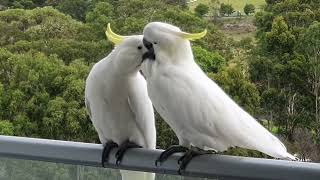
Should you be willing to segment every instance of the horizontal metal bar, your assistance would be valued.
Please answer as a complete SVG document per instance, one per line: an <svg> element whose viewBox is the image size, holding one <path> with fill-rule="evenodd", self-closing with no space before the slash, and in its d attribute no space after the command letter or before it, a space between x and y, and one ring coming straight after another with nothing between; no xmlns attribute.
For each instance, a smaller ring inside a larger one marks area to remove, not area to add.
<svg viewBox="0 0 320 180"><path fill-rule="evenodd" d="M242 180L299 180L303 179L310 180L320 180L320 164L316 163L297 162L289 161L265 159L242 157L219 155L211 154L213 155L204 155L196 157L191 161L182 175L187 176L214 178L232 180L230 179ZM42 139L7 136L0 136L0 156L4 157L44 161L82 165L90 166L101 167L101 154L104 147L100 144L95 144L76 142ZM172 156L160 166L155 166L155 160L163 150L132 149L127 151L122 161L120 166L115 166L115 157L116 149L111 152L109 162L107 165L108 168L113 168L133 170L168 174L177 175L178 166L177 161L182 154L178 153Z"/></svg>

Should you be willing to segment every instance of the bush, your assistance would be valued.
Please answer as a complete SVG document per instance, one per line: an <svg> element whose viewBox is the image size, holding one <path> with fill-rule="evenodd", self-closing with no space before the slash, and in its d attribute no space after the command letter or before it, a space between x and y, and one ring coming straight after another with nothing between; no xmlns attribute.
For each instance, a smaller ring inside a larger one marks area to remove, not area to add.
<svg viewBox="0 0 320 180"><path fill-rule="evenodd" d="M220 10L219 11L222 16L225 16L227 14L229 17L234 11L234 9L231 4L226 4L222 3L220 7Z"/></svg>
<svg viewBox="0 0 320 180"><path fill-rule="evenodd" d="M224 58L219 54L214 52L210 52L204 49L199 46L193 46L193 50L195 59L197 63L201 68L203 71L207 72L211 72L215 73L219 71L220 69L226 65L226 62Z"/></svg>
<svg viewBox="0 0 320 180"><path fill-rule="evenodd" d="M200 4L196 6L195 11L196 15L200 17L202 17L204 15L208 13L209 9L209 7L207 5L203 4L200 3Z"/></svg>
<svg viewBox="0 0 320 180"><path fill-rule="evenodd" d="M248 15L252 13L255 13L255 6L252 4L246 4L244 8L244 11L246 15Z"/></svg>

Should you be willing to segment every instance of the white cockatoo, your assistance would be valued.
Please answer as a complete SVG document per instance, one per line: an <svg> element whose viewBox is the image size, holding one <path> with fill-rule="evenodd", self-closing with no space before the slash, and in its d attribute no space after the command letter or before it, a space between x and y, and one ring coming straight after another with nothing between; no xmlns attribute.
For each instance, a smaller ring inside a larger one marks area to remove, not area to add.
<svg viewBox="0 0 320 180"><path fill-rule="evenodd" d="M287 159L295 159L295 157L288 153L284 144L261 125L250 115L232 100L216 83L206 76L206 75L195 62L191 47L189 40L194 40L205 36L206 32L193 34L182 32L179 28L169 24L158 22L151 22L145 26L143 33L144 36L143 41L144 45L150 52L154 53L154 59L148 59L143 62L142 67L142 71L146 78L149 96L155 108L158 112L174 131L179 140L179 146L174 146L163 152L156 162L164 161L171 154L178 151L188 151L180 160L180 170L184 169L186 165L196 153L189 149L192 146L206 150L224 151L231 147L239 147L256 150L260 151L276 158Z"/></svg>
<svg viewBox="0 0 320 180"><path fill-rule="evenodd" d="M150 149L155 149L156 145L156 133L154 115L152 104L148 96L146 81L139 72L142 61L143 54L147 51L142 42L142 35L128 36L121 36L113 33L109 23L106 33L109 40L113 42L116 46L112 52L105 58L96 63L91 70L86 80L85 97L85 101L88 113L95 128L98 133L100 141L105 145L102 156L102 166L107 160L111 149L120 145L119 149L116 154L117 164L119 164L126 149L137 147L142 147ZM127 171L121 171L122 180L154 180L154 174L150 173Z"/></svg>

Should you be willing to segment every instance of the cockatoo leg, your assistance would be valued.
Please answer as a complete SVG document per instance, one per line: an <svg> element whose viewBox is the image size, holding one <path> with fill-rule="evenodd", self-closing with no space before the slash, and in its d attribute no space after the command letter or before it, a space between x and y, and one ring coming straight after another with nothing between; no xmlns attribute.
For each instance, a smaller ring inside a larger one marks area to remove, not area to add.
<svg viewBox="0 0 320 180"><path fill-rule="evenodd" d="M112 149L118 147L118 143L117 145L116 143L112 141L108 141L104 146L104 148L102 153L102 157L101 164L102 162L102 167L105 167L104 163L108 161L109 157L109 155Z"/></svg>
<svg viewBox="0 0 320 180"><path fill-rule="evenodd" d="M142 146L135 144L137 143L131 142L128 140L126 141L120 145L118 150L115 155L116 159L116 164L118 165L120 164L125 153L128 149L133 148L142 148Z"/></svg>
<svg viewBox="0 0 320 180"><path fill-rule="evenodd" d="M217 152L203 150L199 148L195 147L191 147L183 156L179 158L178 163L180 166L178 172L181 176L181 171L185 170L187 165L188 165L188 164L192 159L193 158L200 155L209 154L213 154Z"/></svg>
<svg viewBox="0 0 320 180"><path fill-rule="evenodd" d="M180 145L176 145L169 147L169 148L162 152L155 162L155 165L158 166L158 162L161 166L161 163L168 159L168 157L175 153L180 152L187 152L188 150L188 148Z"/></svg>

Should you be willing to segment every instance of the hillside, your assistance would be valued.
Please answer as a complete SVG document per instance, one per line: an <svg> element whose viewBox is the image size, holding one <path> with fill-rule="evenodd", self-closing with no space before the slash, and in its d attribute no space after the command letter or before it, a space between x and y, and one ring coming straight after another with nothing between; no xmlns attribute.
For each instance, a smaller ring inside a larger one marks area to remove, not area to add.
<svg viewBox="0 0 320 180"><path fill-rule="evenodd" d="M245 4L254 4L258 12L260 8L261 10L261 6L265 5L265 0L219 0L220 3L223 3L228 4L228 3L232 4L232 5L236 11L244 12L243 11L243 7L244 9ZM206 4L207 4L211 1L209 0L193 0L189 1L189 6L192 11L197 5L201 3Z"/></svg>

